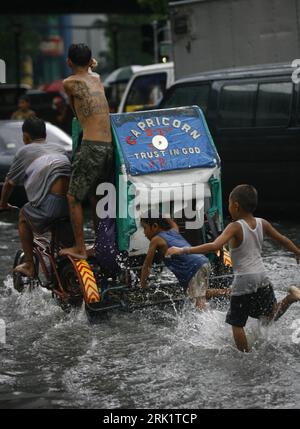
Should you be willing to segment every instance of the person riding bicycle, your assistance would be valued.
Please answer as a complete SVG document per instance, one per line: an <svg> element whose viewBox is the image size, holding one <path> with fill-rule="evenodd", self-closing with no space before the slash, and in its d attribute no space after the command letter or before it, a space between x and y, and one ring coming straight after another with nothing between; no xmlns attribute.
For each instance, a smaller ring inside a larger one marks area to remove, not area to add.
<svg viewBox="0 0 300 429"><path fill-rule="evenodd" d="M22 127L24 147L18 150L5 180L2 190L0 202L0 210L12 207L7 203L15 185L24 185L29 202L21 209L19 217L19 234L24 253L24 263L17 266L14 270L29 277L34 277L33 246L33 233L45 233L56 219L69 216L68 204L66 196L68 189L71 172L71 164L64 147L57 143L51 143L46 140L46 124L41 118L32 117L25 120Z"/></svg>

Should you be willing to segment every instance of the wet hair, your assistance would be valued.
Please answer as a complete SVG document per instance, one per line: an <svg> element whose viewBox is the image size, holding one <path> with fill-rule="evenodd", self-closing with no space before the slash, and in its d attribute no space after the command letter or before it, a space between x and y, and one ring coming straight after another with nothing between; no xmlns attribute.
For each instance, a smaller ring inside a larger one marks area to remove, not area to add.
<svg viewBox="0 0 300 429"><path fill-rule="evenodd" d="M252 213L254 212L257 206L258 199L257 190L251 185L246 184L242 184L235 187L230 194L230 199L235 202L237 202L241 207L241 208L247 212Z"/></svg>
<svg viewBox="0 0 300 429"><path fill-rule="evenodd" d="M87 45L83 44L71 44L68 51L68 58L71 60L74 65L81 66L83 67L89 65L92 56L90 48Z"/></svg>
<svg viewBox="0 0 300 429"><path fill-rule="evenodd" d="M141 223L147 224L151 226L156 225L165 230L168 230L172 228L170 224L167 221L166 217L165 217L160 213L159 212L159 217L151 217L151 210L148 210L148 211L142 214L141 217Z"/></svg>
<svg viewBox="0 0 300 429"><path fill-rule="evenodd" d="M30 136L32 140L44 138L46 138L46 127L45 122L41 119L37 117L31 117L27 119L23 122L22 129L22 133L26 132Z"/></svg>

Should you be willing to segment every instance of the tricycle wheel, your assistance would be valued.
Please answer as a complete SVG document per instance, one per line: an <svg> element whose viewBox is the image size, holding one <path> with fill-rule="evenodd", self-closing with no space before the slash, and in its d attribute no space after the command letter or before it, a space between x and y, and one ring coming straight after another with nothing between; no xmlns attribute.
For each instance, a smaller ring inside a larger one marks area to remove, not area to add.
<svg viewBox="0 0 300 429"><path fill-rule="evenodd" d="M81 286L75 270L72 264L68 260L64 260L58 267L58 271L64 291L70 295L66 303L73 307L81 307L83 300L83 294Z"/></svg>
<svg viewBox="0 0 300 429"><path fill-rule="evenodd" d="M14 289L16 289L19 293L23 292L25 288L29 286L29 287L33 286L33 280L26 277L19 273L13 272L13 283ZM22 249L18 250L15 256L13 267L14 268L19 265L23 263L24 263L24 253ZM39 262L37 257L35 253L34 256L34 262L35 272L38 277L39 267Z"/></svg>

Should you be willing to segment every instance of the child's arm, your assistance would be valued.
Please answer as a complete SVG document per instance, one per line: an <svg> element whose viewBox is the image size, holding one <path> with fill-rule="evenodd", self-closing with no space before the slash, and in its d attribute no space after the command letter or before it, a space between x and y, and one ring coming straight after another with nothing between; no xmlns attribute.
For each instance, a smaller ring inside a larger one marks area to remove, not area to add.
<svg viewBox="0 0 300 429"><path fill-rule="evenodd" d="M140 284L142 288L146 288L147 286L147 280L149 276L152 265L156 250L160 247L161 247L161 238L159 237L155 237L151 240L147 254L142 267L141 274Z"/></svg>
<svg viewBox="0 0 300 429"><path fill-rule="evenodd" d="M170 228L174 228L177 232L179 232L179 228L176 222L171 218L166 218L166 220L169 224L172 227Z"/></svg>
<svg viewBox="0 0 300 429"><path fill-rule="evenodd" d="M236 237L239 231L240 226L236 223L230 223L225 229L220 236L218 236L216 240L212 242L197 246L193 247L186 247L182 248L172 247L167 250L166 256L178 255L185 253L194 253L192 254L199 253L205 254L207 253L214 252L223 248L224 244L228 243L232 238Z"/></svg>
<svg viewBox="0 0 300 429"><path fill-rule="evenodd" d="M269 222L264 219L262 219L264 233L273 239L278 242L283 246L295 254L298 265L300 261L300 249L288 238L277 231Z"/></svg>

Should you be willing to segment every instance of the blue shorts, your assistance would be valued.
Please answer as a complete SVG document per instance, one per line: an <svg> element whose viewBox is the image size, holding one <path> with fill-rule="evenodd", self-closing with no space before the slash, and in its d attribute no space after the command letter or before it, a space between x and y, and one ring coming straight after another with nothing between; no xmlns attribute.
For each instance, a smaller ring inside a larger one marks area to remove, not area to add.
<svg viewBox="0 0 300 429"><path fill-rule="evenodd" d="M273 288L271 284L267 286L261 287L255 293L236 296L235 295L231 296L230 308L226 316L226 322L231 325L239 327L244 327L246 323L249 316L253 318L259 319L261 317L267 317L271 315L273 311L274 305L277 303Z"/></svg>
<svg viewBox="0 0 300 429"><path fill-rule="evenodd" d="M23 214L25 215L26 219L31 226L33 231L41 234L49 230L51 226L57 219L69 217L69 211L67 197L56 194L49 193L44 199L39 206L35 207L29 202L25 204L22 210Z"/></svg>

